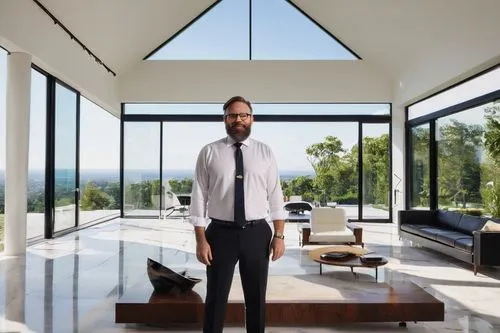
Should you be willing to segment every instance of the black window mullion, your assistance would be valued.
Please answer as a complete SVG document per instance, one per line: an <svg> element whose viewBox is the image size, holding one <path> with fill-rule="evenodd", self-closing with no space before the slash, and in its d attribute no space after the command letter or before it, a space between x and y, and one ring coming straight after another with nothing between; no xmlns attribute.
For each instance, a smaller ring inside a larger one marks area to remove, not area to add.
<svg viewBox="0 0 500 333"><path fill-rule="evenodd" d="M159 163L160 179L160 191L159 218L163 217L162 216L163 204L163 126L163 122L159 122L160 128L160 159Z"/></svg>
<svg viewBox="0 0 500 333"><path fill-rule="evenodd" d="M358 220L363 220L363 152L362 154L363 146L363 142L362 144L363 136L363 123L359 121L358 126Z"/></svg>
<svg viewBox="0 0 500 333"><path fill-rule="evenodd" d="M121 104L120 127L120 217L123 218L124 216L124 122L125 104L123 103Z"/></svg>
<svg viewBox="0 0 500 333"><path fill-rule="evenodd" d="M76 168L75 173L75 187L74 191L75 197L75 227L79 227L80 199L81 190L80 187L80 132L80 127L81 121L80 123L81 107L81 96L79 92L76 95L76 144L75 164Z"/></svg>
<svg viewBox="0 0 500 333"><path fill-rule="evenodd" d="M54 171L55 163L55 101L56 81L54 77L49 75L47 78L47 88L46 125L46 138L45 183L45 216L44 237L48 239L52 238L54 234L54 217L55 195L54 190L55 169Z"/></svg>
<svg viewBox="0 0 500 333"><path fill-rule="evenodd" d="M438 171L437 173L438 167L438 148L436 138L436 121L432 120L429 124L429 181L429 201L430 209L434 210L438 208Z"/></svg>

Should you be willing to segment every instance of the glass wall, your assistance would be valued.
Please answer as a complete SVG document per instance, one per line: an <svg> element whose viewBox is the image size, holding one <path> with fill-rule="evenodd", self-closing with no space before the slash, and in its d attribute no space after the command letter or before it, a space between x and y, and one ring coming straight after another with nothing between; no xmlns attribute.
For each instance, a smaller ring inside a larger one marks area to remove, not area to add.
<svg viewBox="0 0 500 333"><path fill-rule="evenodd" d="M363 124L362 131L363 135L362 144L362 153L363 159L362 163L363 187L362 191L363 201L363 219L389 219L390 191L390 166L390 149L389 124Z"/></svg>
<svg viewBox="0 0 500 333"><path fill-rule="evenodd" d="M160 180L160 161L161 123L155 122L128 122L124 124L124 164L123 168L124 178L123 184L124 188L124 215L141 216L160 216L160 195L161 191ZM182 145L181 138L176 138L176 144Z"/></svg>
<svg viewBox="0 0 500 333"><path fill-rule="evenodd" d="M225 130L223 121L206 123L194 122L163 122L162 159L162 190L162 216L172 218L183 218L187 217L187 206L190 202L190 193L191 193L195 167L198 155L203 146L209 143L217 140L225 136Z"/></svg>
<svg viewBox="0 0 500 333"><path fill-rule="evenodd" d="M436 123L437 158L437 172L438 208L449 209L483 208L481 189L491 178L488 171L487 155L483 144L486 120L485 115L485 108L491 108L491 103L487 105L468 110L438 119Z"/></svg>
<svg viewBox="0 0 500 333"><path fill-rule="evenodd" d="M119 170L120 156L120 123L119 119L100 107L81 96L80 105L80 204L79 225L114 216L118 216L120 205L120 175Z"/></svg>
<svg viewBox="0 0 500 333"><path fill-rule="evenodd" d="M390 105L384 104L256 104L254 106L255 121L252 127L252 138L262 141L272 148L278 163L285 199L290 201L301 200L319 206L344 207L350 220L386 221L390 220L390 177L390 146L389 141ZM222 105L218 104L129 104L125 105L124 174L125 215L130 216L158 215L158 209L162 210L159 216L186 217L185 205L190 199L194 170L198 153L204 145L227 135L222 118ZM359 179L359 123L363 123L363 155L364 177ZM160 150L155 154L161 156L161 165L153 153L158 146L156 139L162 137ZM260 121L260 115L266 115L266 121ZM368 123L369 119L377 119L372 123ZM362 196L359 184L363 184ZM364 206L360 208L360 197ZM311 121L306 120L311 115Z"/></svg>
<svg viewBox="0 0 500 333"><path fill-rule="evenodd" d="M55 149L54 154L55 158L54 167L54 197L55 199L54 232L77 226L76 215L76 197L78 189L76 176L77 172L76 158L77 150L77 93L57 83L56 85L55 108Z"/></svg>
<svg viewBox="0 0 500 333"><path fill-rule="evenodd" d="M44 236L45 214L45 174L46 152L46 126L47 104L47 77L39 72L32 69L31 74L31 93L30 116L29 143L28 191L27 216L27 239Z"/></svg>
<svg viewBox="0 0 500 333"><path fill-rule="evenodd" d="M325 123L321 122L317 123L262 123L256 122L252 129L252 137L268 144L274 152L280 172L284 194L287 200L301 200L310 202L316 205L344 207L348 218L358 219L358 122ZM276 133L279 127L279 134Z"/></svg>
<svg viewBox="0 0 500 333"><path fill-rule="evenodd" d="M430 180L430 168L429 163L430 153L429 149L430 135L429 123L411 128L411 141L413 149L411 153L411 168L412 172L411 179L410 207L417 209L429 209L430 205L429 197L430 187L429 178Z"/></svg>
<svg viewBox="0 0 500 333"><path fill-rule="evenodd" d="M410 154L409 177L411 191L408 206L412 208L456 210L472 215L482 215L500 217L500 171L500 129L500 82L498 78L499 68L497 67L429 99L411 106L428 117L408 121L410 144L407 150ZM469 87L470 91L464 95L462 87ZM464 101L464 96L469 99Z"/></svg>
<svg viewBox="0 0 500 333"><path fill-rule="evenodd" d="M408 121L418 117L427 115L432 113L474 98L480 96L493 92L499 89L500 75L500 67L497 67L475 78L466 81L454 87L422 101L416 103L408 108Z"/></svg>
<svg viewBox="0 0 500 333"><path fill-rule="evenodd" d="M0 48L0 250L3 250L4 224L4 209L5 201L4 203L5 193L5 152L6 144L5 146L6 105L6 82L7 78L6 74L7 70L7 53L4 49Z"/></svg>

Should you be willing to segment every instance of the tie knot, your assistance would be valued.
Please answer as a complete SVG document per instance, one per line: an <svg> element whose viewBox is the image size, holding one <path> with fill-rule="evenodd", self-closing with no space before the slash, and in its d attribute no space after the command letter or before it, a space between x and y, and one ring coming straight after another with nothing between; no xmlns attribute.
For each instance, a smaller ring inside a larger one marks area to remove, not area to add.
<svg viewBox="0 0 500 333"><path fill-rule="evenodd" d="M242 145L242 143L241 142L237 142L233 144L235 145L234 146L239 149Z"/></svg>

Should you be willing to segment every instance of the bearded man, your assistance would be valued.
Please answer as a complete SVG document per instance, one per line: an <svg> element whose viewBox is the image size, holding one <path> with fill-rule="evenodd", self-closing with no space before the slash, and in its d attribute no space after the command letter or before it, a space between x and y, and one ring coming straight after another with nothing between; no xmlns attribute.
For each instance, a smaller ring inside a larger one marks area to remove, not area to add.
<svg viewBox="0 0 500 333"><path fill-rule="evenodd" d="M190 218L195 230L197 259L206 265L207 283L203 333L219 333L223 331L227 302L236 264L238 261L245 302L246 328L248 333L265 333L265 305L269 260L271 254L273 261L279 259L284 253L285 249L283 232L285 215L283 197L276 160L269 146L250 137L253 120L253 111L251 103L241 96L234 96L223 105L224 119L227 136L203 147L197 159L190 206ZM272 220L273 230L268 222Z"/></svg>

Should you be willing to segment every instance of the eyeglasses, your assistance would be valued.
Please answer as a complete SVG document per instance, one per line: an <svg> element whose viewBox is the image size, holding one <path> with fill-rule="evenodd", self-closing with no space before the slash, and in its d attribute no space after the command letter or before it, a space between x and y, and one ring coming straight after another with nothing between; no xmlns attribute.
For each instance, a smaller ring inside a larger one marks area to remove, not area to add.
<svg viewBox="0 0 500 333"><path fill-rule="evenodd" d="M238 117L239 116L242 121L244 121L249 117L252 115L249 113L230 113L223 116L230 121L235 121Z"/></svg>

